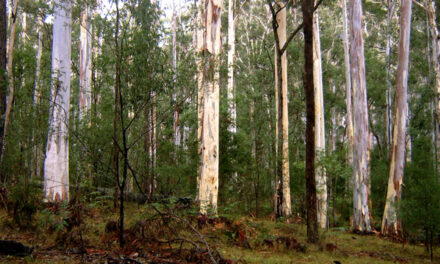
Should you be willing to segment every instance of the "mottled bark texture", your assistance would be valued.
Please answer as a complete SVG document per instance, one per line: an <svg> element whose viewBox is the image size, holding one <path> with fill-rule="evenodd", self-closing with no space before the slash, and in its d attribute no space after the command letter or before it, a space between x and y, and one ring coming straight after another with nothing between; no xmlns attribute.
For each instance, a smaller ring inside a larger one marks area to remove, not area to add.
<svg viewBox="0 0 440 264"><path fill-rule="evenodd" d="M354 114L354 164L353 187L353 230L357 232L371 232L369 207L368 203L369 199L368 184L368 145L369 141L368 114L366 80L364 53L362 18L362 4L361 0L351 0L349 8L350 12L350 27L351 31L350 38L350 55L352 79Z"/></svg>
<svg viewBox="0 0 440 264"><path fill-rule="evenodd" d="M317 158L321 155L325 154L326 145L325 144L325 134L324 103L323 85L322 74L322 65L319 23L319 16L316 11L313 16L313 76L314 80L315 122L315 147ZM317 214L319 226L325 230L328 226L328 222L327 213L328 209L327 196L327 177L323 167L318 167L316 171L315 177L317 193Z"/></svg>
<svg viewBox="0 0 440 264"><path fill-rule="evenodd" d="M352 107L353 109L352 102L352 93L351 76L349 47L348 24L346 0L341 0L342 9L343 13L343 41L344 51L345 73L345 78L346 82L345 86L346 90L346 134L348 150L347 151L347 156L348 164L353 164L353 120Z"/></svg>
<svg viewBox="0 0 440 264"><path fill-rule="evenodd" d="M79 109L80 107L79 115L80 121L87 114L91 107L91 46L91 28L89 18L90 8L89 6L85 6L80 15L80 37L79 72L80 86Z"/></svg>
<svg viewBox="0 0 440 264"><path fill-rule="evenodd" d="M307 119L306 128L306 195L307 217L307 240L312 243L317 243L319 239L317 216L317 200L315 176L315 139L314 135L315 123L315 100L314 95L313 46L313 18L314 0L302 0L302 6L305 44L304 49L305 58L304 73L304 86L306 98L306 115Z"/></svg>
<svg viewBox="0 0 440 264"><path fill-rule="evenodd" d="M400 235L402 231L397 206L401 197L405 162L406 136L408 112L407 92L408 88L408 72L409 58L410 36L412 0L401 0L400 29L400 36L398 56L398 63L396 77L396 94L394 126L392 154L390 165L389 178L388 182L387 197L382 222L381 233L384 235Z"/></svg>
<svg viewBox="0 0 440 264"><path fill-rule="evenodd" d="M218 186L219 152L219 81L220 75L219 71L220 67L221 37L221 18L222 0L206 0L205 6L204 23L205 27L204 42L204 46L202 49L203 57L203 84L204 88L202 121L201 150L201 156L200 179L199 190L200 214L207 214L209 209L215 214L217 214Z"/></svg>
<svg viewBox="0 0 440 264"><path fill-rule="evenodd" d="M52 52L52 73L51 100L49 122L49 129L46 150L46 157L44 167L44 188L46 199L50 201L57 201L69 199L69 161L68 126L70 103L70 91L71 35L71 1L55 0L54 5L53 45Z"/></svg>

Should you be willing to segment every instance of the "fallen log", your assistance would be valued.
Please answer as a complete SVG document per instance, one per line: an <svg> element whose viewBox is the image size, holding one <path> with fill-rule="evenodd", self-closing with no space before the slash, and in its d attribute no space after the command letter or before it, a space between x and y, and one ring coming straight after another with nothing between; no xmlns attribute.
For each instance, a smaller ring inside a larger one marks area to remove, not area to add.
<svg viewBox="0 0 440 264"><path fill-rule="evenodd" d="M24 246L23 244L15 241L7 240L0 240L0 255L24 256L27 256L31 254L33 250L31 247Z"/></svg>

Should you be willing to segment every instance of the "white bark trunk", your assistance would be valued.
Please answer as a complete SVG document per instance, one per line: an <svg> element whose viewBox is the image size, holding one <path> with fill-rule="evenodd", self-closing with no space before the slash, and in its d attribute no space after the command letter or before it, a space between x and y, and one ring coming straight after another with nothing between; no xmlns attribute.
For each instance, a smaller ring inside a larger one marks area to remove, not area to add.
<svg viewBox="0 0 440 264"><path fill-rule="evenodd" d="M281 111L282 119L277 121L280 122L281 120L281 130L277 132L282 133L282 148L281 152L282 166L281 170L282 172L282 191L283 195L282 206L282 210L283 216L290 216L291 214L290 180L289 161L289 147L288 120L288 116L287 71L287 52L284 52L281 57L281 66L282 70L281 79L281 93L277 95L282 97L282 105L279 105L279 110ZM283 8L277 15L278 28L277 32L279 40L280 47L283 47L286 42L286 8ZM280 2L276 2L280 6L284 6L284 4Z"/></svg>
<svg viewBox="0 0 440 264"><path fill-rule="evenodd" d="M205 89L204 94L203 117L202 148L202 159L200 173L200 184L199 189L200 211L201 214L208 214L208 209L212 209L215 214L217 214L218 186L219 152L219 82L220 72L219 74L220 64L219 62L221 49L221 16L222 0L207 0L206 9L206 33L205 35L206 51L210 56L208 65L212 72L205 71L204 82Z"/></svg>
<svg viewBox="0 0 440 264"><path fill-rule="evenodd" d="M314 77L315 109L315 149L318 156L325 153L325 148L324 105L323 90L321 52L319 24L319 16L317 12L315 12L313 22L313 68L314 72L313 77ZM315 177L317 194L317 213L319 226L324 229L328 227L327 210L328 207L327 202L327 178L324 170L322 167L316 169Z"/></svg>
<svg viewBox="0 0 440 264"><path fill-rule="evenodd" d="M80 52L79 56L80 90L79 107L80 109L79 114L79 118L81 121L91 108L91 28L89 18L90 9L87 5L81 12L80 17Z"/></svg>
<svg viewBox="0 0 440 264"><path fill-rule="evenodd" d="M369 207L368 177L368 146L369 140L368 117L367 94L363 36L362 21L362 4L361 0L352 0L350 3L350 30L351 28L350 41L351 45L350 54L353 92L354 118L354 164L353 187L353 207L354 211L353 220L353 230L361 232L371 232Z"/></svg>
<svg viewBox="0 0 440 264"><path fill-rule="evenodd" d="M175 3L173 3L173 16L172 21L173 19L172 34L172 47L173 79L174 86L173 99L175 110L174 108L173 120L174 142L174 144L176 149L174 154L176 155L177 148L181 145L180 141L181 137L180 132L180 126L179 122L180 116L180 111L178 106L176 105L177 101L177 88L176 84L177 82L176 78L177 66L177 42L176 38L177 24L177 18Z"/></svg>
<svg viewBox="0 0 440 264"><path fill-rule="evenodd" d="M234 72L235 50L235 21L234 23L235 0L229 0L228 13L228 80L227 89L228 107L228 111L230 115L231 121L229 128L230 133L236 133L236 109L234 95Z"/></svg>
<svg viewBox="0 0 440 264"><path fill-rule="evenodd" d="M406 129L408 114L407 89L408 83L408 72L411 22L412 0L402 0L401 6L400 25L399 58L396 79L396 98L395 119L393 140L392 157L390 167L387 196L382 223L381 233L384 235L398 235L402 232L398 211L397 204L401 197L405 162L406 134Z"/></svg>
<svg viewBox="0 0 440 264"><path fill-rule="evenodd" d="M351 73L350 64L349 43L347 14L346 0L341 0L342 4L343 18L343 35L344 57L345 62L346 96L346 132L348 145L347 156L348 164L353 164L353 137L354 139L353 131L353 125L352 102L352 96Z"/></svg>
<svg viewBox="0 0 440 264"><path fill-rule="evenodd" d="M50 201L57 201L69 199L69 163L68 124L70 104L70 91L71 35L71 2L67 1L55 0L54 9L53 43L52 58L52 70L53 74L52 78L51 101L49 124L49 128L46 151L46 157L44 167L44 188L46 199Z"/></svg>
<svg viewBox="0 0 440 264"><path fill-rule="evenodd" d="M429 24L431 33L432 45L431 43L432 55L432 62L435 80L435 90L436 94L435 101L436 126L434 130L435 131L436 147L436 155L438 160L440 157L440 96L440 65L439 61L440 53L440 36L437 25L436 20L436 10L435 1L431 0L425 0L425 7L427 7L427 11Z"/></svg>

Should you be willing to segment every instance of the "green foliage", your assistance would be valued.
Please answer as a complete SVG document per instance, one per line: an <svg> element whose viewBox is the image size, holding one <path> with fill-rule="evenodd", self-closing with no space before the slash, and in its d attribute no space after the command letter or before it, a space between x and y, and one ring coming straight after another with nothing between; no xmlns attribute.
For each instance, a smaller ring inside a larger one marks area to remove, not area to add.
<svg viewBox="0 0 440 264"><path fill-rule="evenodd" d="M40 206L40 202L43 198L41 187L37 183L19 182L13 186L10 190L9 201L9 213L12 217L15 224L22 228L32 228L34 223L33 222L35 213L39 210Z"/></svg>
<svg viewBox="0 0 440 264"><path fill-rule="evenodd" d="M438 191L440 187L440 182L438 173L436 172L435 163L433 159L430 138L424 137L414 142L413 161L406 167L405 184L402 201L400 205L400 212L405 230L413 240L417 240L422 238L428 249L432 250L432 246L435 242L436 238L440 231L440 192Z"/></svg>
<svg viewBox="0 0 440 264"><path fill-rule="evenodd" d="M68 225L67 221L71 212L68 209L68 202L63 202L60 204L56 204L51 207L41 210L40 213L38 227L41 231L47 230L58 233L65 231L65 230Z"/></svg>

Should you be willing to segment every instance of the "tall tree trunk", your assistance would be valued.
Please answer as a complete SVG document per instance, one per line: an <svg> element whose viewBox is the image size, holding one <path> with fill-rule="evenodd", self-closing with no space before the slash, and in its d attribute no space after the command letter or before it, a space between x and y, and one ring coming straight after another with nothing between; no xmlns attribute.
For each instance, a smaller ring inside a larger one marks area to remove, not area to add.
<svg viewBox="0 0 440 264"><path fill-rule="evenodd" d="M278 127L277 162L277 176L279 181L281 181L282 199L282 206L281 211L283 216L291 216L290 178L289 163L289 144L288 140L289 136L288 131L288 113L287 90L287 57L286 52L281 53L281 48L286 44L286 8L281 1L277 1L278 8L283 8L276 14L276 22L278 26L276 28L277 39L276 44L276 53L277 65L276 69L277 81L277 92L278 110L277 123Z"/></svg>
<svg viewBox="0 0 440 264"><path fill-rule="evenodd" d="M317 156L325 154L325 148L324 105L323 90L321 52L319 22L319 16L316 11L313 16L313 76L314 80L315 122L315 148ZM328 210L327 197L327 179L324 168L320 167L316 171L315 177L317 193L317 214L319 226L324 229L328 227L327 208Z"/></svg>
<svg viewBox="0 0 440 264"><path fill-rule="evenodd" d="M204 37L204 30L206 22L204 18L205 16L204 7L205 9L205 0L197 0L197 33L196 48L197 54L196 58L197 72L197 92L198 90L197 99L197 108L198 118L197 135L198 151L198 155L200 155L202 151L202 144L203 122L203 109L205 88L204 83L203 65ZM199 200L200 176L200 166L198 166L197 175L197 195L196 200Z"/></svg>
<svg viewBox="0 0 440 264"><path fill-rule="evenodd" d="M313 18L314 0L302 0L302 5L305 45L304 52L305 56L304 73L304 86L306 98L306 116L307 120L306 125L306 194L307 218L307 240L312 243L317 243L319 239L317 216L317 200L315 176L315 137L314 133L315 125L315 113L314 82L313 49Z"/></svg>
<svg viewBox="0 0 440 264"><path fill-rule="evenodd" d="M91 107L91 28L89 18L90 8L88 5L81 11L80 18L80 52L79 57L80 89L79 107L80 109L79 114L79 118L81 121L86 114L87 114Z"/></svg>
<svg viewBox="0 0 440 264"><path fill-rule="evenodd" d="M113 170L115 179L114 207L120 206L119 201L119 189L120 184L119 161L119 156L120 152L119 149L118 122L119 118L120 108L120 91L120 64L121 64L119 44L119 18L118 0L115 1L116 10L115 33L114 41L116 62L115 65L115 75L114 98L114 108L113 131Z"/></svg>
<svg viewBox="0 0 440 264"><path fill-rule="evenodd" d="M400 235L402 231L398 211L397 204L401 197L405 162L406 134L406 127L408 115L407 89L408 87L408 70L409 58L410 36L412 0L402 0L401 6L400 25L400 30L399 53L396 80L396 95L395 118L393 141L392 156L390 167L387 196L382 223L381 233L384 235Z"/></svg>
<svg viewBox="0 0 440 264"><path fill-rule="evenodd" d="M175 3L173 3L173 13L172 18L173 22L172 29L172 48L173 76L173 80L174 88L173 97L174 107L175 107L173 116L174 120L173 121L174 141L175 149L174 154L176 158L178 148L180 145L181 134L179 121L180 117L180 106L177 105L177 87L176 85L177 81L176 77L177 69L177 43L176 39L177 23L177 15L176 10Z"/></svg>
<svg viewBox="0 0 440 264"><path fill-rule="evenodd" d="M222 0L207 0L205 17L206 21L205 47L204 50L209 60L204 64L209 68L205 68L204 84L205 88L204 94L203 115L202 150L202 158L200 172L200 184L199 188L200 214L207 214L210 207L216 215L217 213L218 187L219 151L219 93L220 61L219 63L221 48L221 16Z"/></svg>
<svg viewBox="0 0 440 264"><path fill-rule="evenodd" d="M439 61L440 53L440 36L436 20L437 16L436 11L435 0L425 0L425 6L427 9L428 20L430 29L431 37L432 45L431 43L432 58L432 62L435 81L435 94L436 92L435 101L436 124L435 131L436 147L436 151L437 163L440 156L440 95L440 65ZM438 166L436 170L440 171L440 166Z"/></svg>
<svg viewBox="0 0 440 264"><path fill-rule="evenodd" d="M6 68L7 64L6 58L7 46L7 19L6 0L0 0L0 169L1 167L1 163L3 150L4 138L4 116L6 108L7 82Z"/></svg>
<svg viewBox="0 0 440 264"><path fill-rule="evenodd" d="M228 7L228 78L227 89L228 107L228 111L230 115L231 121L229 127L229 131L232 133L236 133L236 109L234 95L234 72L235 50L235 23L234 18L235 4L235 0L229 0Z"/></svg>
<svg viewBox="0 0 440 264"><path fill-rule="evenodd" d="M36 57L36 62L35 79L33 95L34 120L34 122L40 121L36 124L40 125L41 118L37 113L40 100L41 96L40 77L41 73L40 69L41 65L42 49L42 39L43 35L42 34L43 19L39 14L37 18L38 41L36 49L37 50ZM36 142L37 140L35 128L32 132L33 151L32 164L32 168L33 166L31 177L35 177L39 174L40 170L41 157L40 150L39 142Z"/></svg>
<svg viewBox="0 0 440 264"><path fill-rule="evenodd" d="M10 36L8 42L8 47L7 54L8 52L7 65L7 70L9 79L8 88L8 94L6 97L6 109L5 116L4 131L3 133L6 140L10 121L10 115L14 98L14 87L13 64L13 54L15 39L16 26L16 22L18 6L18 0L14 0L13 3L11 16L10 20ZM6 147L7 143L6 141L3 147Z"/></svg>
<svg viewBox="0 0 440 264"><path fill-rule="evenodd" d="M350 3L350 27L351 31L350 38L350 42L351 46L350 53L353 92L354 118L354 164L353 187L353 230L360 232L371 232L369 207L368 204L369 199L368 186L368 145L369 139L367 98L365 65L362 20L362 4L361 0L352 0Z"/></svg>
<svg viewBox="0 0 440 264"><path fill-rule="evenodd" d="M392 124L392 112L391 108L392 104L391 93L392 85L390 77L391 71L391 45L392 23L392 19L394 15L395 6L396 0L387 0L387 21L386 44L386 81L387 85L386 96L386 127L387 145L388 155L391 159L392 147L392 133L393 129Z"/></svg>
<svg viewBox="0 0 440 264"><path fill-rule="evenodd" d="M46 157L44 167L44 188L46 199L50 201L57 201L69 199L69 161L68 126L70 103L70 91L71 35L71 1L66 1L56 0L54 4L53 44L52 53L52 70L53 74L52 78L51 103L49 119L49 130L46 151Z"/></svg>
<svg viewBox="0 0 440 264"><path fill-rule="evenodd" d="M346 132L348 145L347 156L348 164L353 164L353 130L352 97L351 72L350 65L349 42L348 30L347 13L346 0L341 0L342 4L343 18L343 35L344 57L345 64L346 96L346 110L347 114L346 119Z"/></svg>

